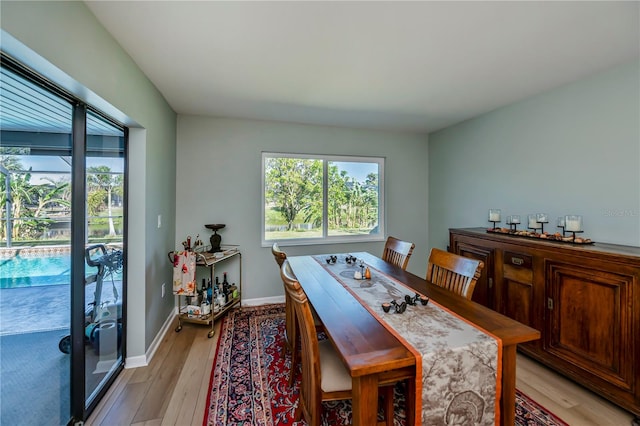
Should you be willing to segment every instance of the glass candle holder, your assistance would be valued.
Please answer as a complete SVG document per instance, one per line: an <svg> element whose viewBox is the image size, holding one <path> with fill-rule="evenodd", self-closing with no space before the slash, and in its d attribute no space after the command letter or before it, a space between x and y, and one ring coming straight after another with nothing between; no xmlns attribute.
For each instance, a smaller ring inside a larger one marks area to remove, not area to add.
<svg viewBox="0 0 640 426"><path fill-rule="evenodd" d="M540 225L540 232L543 233L544 233L544 224L547 223L548 223L548 215L545 213L537 213L536 216L536 220Z"/></svg>
<svg viewBox="0 0 640 426"><path fill-rule="evenodd" d="M536 219L538 223L548 223L548 215L545 213L537 213L536 215Z"/></svg>
<svg viewBox="0 0 640 426"><path fill-rule="evenodd" d="M562 229L562 233L564 237L565 235L565 217L558 217L556 223L556 225L557 227Z"/></svg>
<svg viewBox="0 0 640 426"><path fill-rule="evenodd" d="M496 223L501 221L501 210L499 209L490 209L489 212L489 221L493 223L493 229L496 229Z"/></svg>
<svg viewBox="0 0 640 426"><path fill-rule="evenodd" d="M582 221L582 216L580 215L566 215L565 218L565 230L571 232L581 232L583 231L582 226L583 226Z"/></svg>
<svg viewBox="0 0 640 426"><path fill-rule="evenodd" d="M511 232L515 232L517 229L517 224L520 223L520 217L517 215L509 215L506 220L506 224L509 225L510 229Z"/></svg>
<svg viewBox="0 0 640 426"><path fill-rule="evenodd" d="M542 224L537 221L537 215L535 214L529 214L528 217L528 228L531 229L538 230L536 229L541 229L542 225Z"/></svg>

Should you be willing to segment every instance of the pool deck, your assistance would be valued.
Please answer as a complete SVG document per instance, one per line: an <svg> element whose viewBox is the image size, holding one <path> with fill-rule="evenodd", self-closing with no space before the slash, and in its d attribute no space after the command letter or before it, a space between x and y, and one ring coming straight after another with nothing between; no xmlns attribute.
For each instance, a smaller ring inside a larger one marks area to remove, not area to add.
<svg viewBox="0 0 640 426"><path fill-rule="evenodd" d="M26 287L6 289L0 289L0 335L4 335L53 330L69 330L70 320L70 285L52 285L50 286ZM116 300L113 294L111 282L107 280L103 285L102 301ZM86 285L85 300L87 304L93 301L95 288L95 284ZM116 282L120 298L122 301L121 281Z"/></svg>

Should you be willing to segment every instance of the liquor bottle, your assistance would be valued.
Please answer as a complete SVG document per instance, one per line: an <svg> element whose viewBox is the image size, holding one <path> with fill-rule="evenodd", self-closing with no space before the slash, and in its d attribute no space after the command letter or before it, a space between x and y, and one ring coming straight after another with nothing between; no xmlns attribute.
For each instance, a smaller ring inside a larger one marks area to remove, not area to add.
<svg viewBox="0 0 640 426"><path fill-rule="evenodd" d="M218 289L218 291L217 300L221 310L222 309L223 309L227 302L226 298L224 294L221 290L222 289Z"/></svg>
<svg viewBox="0 0 640 426"><path fill-rule="evenodd" d="M209 315L211 306L208 302L205 291L203 288L201 303L201 314L203 317Z"/></svg>
<svg viewBox="0 0 640 426"><path fill-rule="evenodd" d="M222 288L226 299L229 300L228 294L229 292L229 283L227 279L227 274L225 271L223 274L223 279Z"/></svg>
<svg viewBox="0 0 640 426"><path fill-rule="evenodd" d="M222 291L222 286L220 282L219 283L219 278L217 275L215 280L216 282L215 286L216 290L216 301L217 299L219 306L220 304L220 310L226 304L226 300Z"/></svg>
<svg viewBox="0 0 640 426"><path fill-rule="evenodd" d="M209 278L206 292L207 296L206 297L209 304L211 304L212 299L213 295L213 291L212 287L211 278L210 280Z"/></svg>

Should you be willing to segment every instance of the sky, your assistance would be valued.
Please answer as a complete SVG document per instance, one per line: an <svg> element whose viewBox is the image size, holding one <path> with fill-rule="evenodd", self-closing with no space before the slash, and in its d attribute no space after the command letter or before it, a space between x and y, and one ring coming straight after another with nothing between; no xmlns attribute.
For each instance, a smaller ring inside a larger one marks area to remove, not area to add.
<svg viewBox="0 0 640 426"><path fill-rule="evenodd" d="M30 168L33 170L32 177L30 182L35 185L50 182L45 178L49 177L54 181L58 181L66 176L70 176L71 171L70 162L70 157L52 156L25 155L23 156L18 156L24 171ZM109 166L112 172L124 173L124 160L121 158L105 157L87 157L86 168L104 165ZM37 171L45 171L50 173L34 173Z"/></svg>
<svg viewBox="0 0 640 426"><path fill-rule="evenodd" d="M373 173L378 174L378 163L354 162L332 162L332 164L336 164L340 170L346 170L349 176L355 178L358 182L363 183L369 173Z"/></svg>

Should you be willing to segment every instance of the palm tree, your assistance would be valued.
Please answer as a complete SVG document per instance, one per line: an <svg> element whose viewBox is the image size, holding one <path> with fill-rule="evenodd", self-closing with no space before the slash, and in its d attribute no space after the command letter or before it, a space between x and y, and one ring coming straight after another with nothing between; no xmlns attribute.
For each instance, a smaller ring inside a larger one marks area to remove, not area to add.
<svg viewBox="0 0 640 426"><path fill-rule="evenodd" d="M106 191L107 195L108 222L109 224L109 236L115 236L116 234L112 213L112 194L115 193L121 192L123 180L122 179L122 175L111 171L110 167L106 166L96 166L87 168L87 182L90 189L100 189Z"/></svg>
<svg viewBox="0 0 640 426"><path fill-rule="evenodd" d="M38 205L33 216L39 217L47 205L57 204L66 207L71 207L71 201L69 198L70 193L69 192L70 183L62 181L56 182L49 178L44 178L51 183L49 184L42 184L34 187L34 190L37 195Z"/></svg>
<svg viewBox="0 0 640 426"><path fill-rule="evenodd" d="M31 203L33 199L32 186L30 183L31 175L31 167L29 171L20 173L11 173L10 192L8 195L3 183L1 191L2 195L0 202L4 206L6 203L6 197L9 196L12 207L11 217L13 221L12 232L12 239L17 239L22 236L21 231L23 221L18 219L25 219L21 216L29 214L26 206Z"/></svg>

